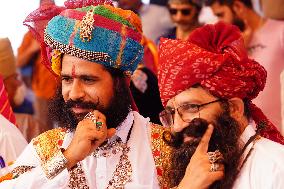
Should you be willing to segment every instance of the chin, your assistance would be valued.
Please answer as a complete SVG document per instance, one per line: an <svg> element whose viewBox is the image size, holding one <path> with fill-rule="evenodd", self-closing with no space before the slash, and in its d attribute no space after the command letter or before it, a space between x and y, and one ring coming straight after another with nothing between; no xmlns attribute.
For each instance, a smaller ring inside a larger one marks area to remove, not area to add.
<svg viewBox="0 0 284 189"><path fill-rule="evenodd" d="M73 113L75 117L78 121L82 121L88 112L84 113L86 112L82 113L74 113L73 111Z"/></svg>

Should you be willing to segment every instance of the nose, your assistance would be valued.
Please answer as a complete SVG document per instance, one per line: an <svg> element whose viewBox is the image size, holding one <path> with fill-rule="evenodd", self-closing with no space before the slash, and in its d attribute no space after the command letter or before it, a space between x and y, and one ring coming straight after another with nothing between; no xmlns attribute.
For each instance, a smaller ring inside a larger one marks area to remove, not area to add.
<svg viewBox="0 0 284 189"><path fill-rule="evenodd" d="M188 123L183 121L180 116L178 112L176 111L174 115L174 117L172 129L174 132L181 132L184 128L188 126Z"/></svg>
<svg viewBox="0 0 284 189"><path fill-rule="evenodd" d="M70 85L69 98L70 99L74 100L83 99L85 95L84 88L81 84L79 80L75 79L74 80L71 86Z"/></svg>
<svg viewBox="0 0 284 189"><path fill-rule="evenodd" d="M181 12L182 11L177 11L176 15L175 16L175 20L178 21L182 20L183 16Z"/></svg>

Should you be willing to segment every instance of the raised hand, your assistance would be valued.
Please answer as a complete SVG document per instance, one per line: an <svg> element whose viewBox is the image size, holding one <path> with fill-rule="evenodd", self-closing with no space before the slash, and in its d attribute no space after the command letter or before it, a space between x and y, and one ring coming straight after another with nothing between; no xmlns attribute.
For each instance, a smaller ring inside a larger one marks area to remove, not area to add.
<svg viewBox="0 0 284 189"><path fill-rule="evenodd" d="M63 153L63 154L66 158L68 160L67 167L69 169L85 158L85 157L89 155L106 140L106 139L111 137L115 133L115 129L107 129L106 121L106 117L103 114L96 110L95 110L91 113L88 114L91 116L89 116L78 123L75 133L70 145L68 147Z"/></svg>
<svg viewBox="0 0 284 189"><path fill-rule="evenodd" d="M214 127L210 124L207 129L200 142L194 154L191 158L190 162L187 167L185 175L178 187L178 189L206 189L217 180L221 180L224 176L224 165L219 162L213 163L208 154L208 148L210 139L213 132Z"/></svg>

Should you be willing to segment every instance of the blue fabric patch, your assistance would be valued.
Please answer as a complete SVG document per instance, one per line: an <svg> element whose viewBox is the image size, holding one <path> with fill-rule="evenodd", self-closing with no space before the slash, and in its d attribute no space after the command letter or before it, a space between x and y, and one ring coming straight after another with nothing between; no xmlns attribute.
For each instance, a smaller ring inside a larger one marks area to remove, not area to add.
<svg viewBox="0 0 284 189"><path fill-rule="evenodd" d="M92 38L89 42L87 41L83 42L80 38L80 29L78 28L73 40L73 46L80 49L89 51L98 52L103 52L108 54L115 63L119 54L121 42L122 38L120 33L100 27L95 27L92 31ZM53 18L48 24L46 29L46 33L57 42L67 45L70 43L70 38L75 28L75 24L76 20L72 19L60 15ZM143 47L141 44L130 38L127 37L125 47L123 50L121 60L121 70L125 71L129 71L133 72L142 59L143 55ZM97 61L95 62L109 67L113 67L116 65L111 65L109 62Z"/></svg>

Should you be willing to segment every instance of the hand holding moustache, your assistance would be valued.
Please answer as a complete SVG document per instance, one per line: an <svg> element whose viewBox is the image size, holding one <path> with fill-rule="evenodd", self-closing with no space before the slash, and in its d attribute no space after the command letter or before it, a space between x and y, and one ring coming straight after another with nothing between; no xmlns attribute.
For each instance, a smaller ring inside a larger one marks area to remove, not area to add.
<svg viewBox="0 0 284 189"><path fill-rule="evenodd" d="M115 134L116 130L112 128L107 130L106 119L105 115L98 111L99 110L95 110L92 112L88 113L84 119L78 123L74 136L70 144L67 149L63 152L63 154L67 160L67 169L69 169L76 165L79 161L81 161L86 158L85 157L89 155L105 141L109 138L113 136Z"/></svg>
<svg viewBox="0 0 284 189"><path fill-rule="evenodd" d="M221 153L218 151L212 152L208 152L208 148L210 139L214 128L212 124L209 124L207 129L201 140L186 169L185 175L177 188L180 189L206 189L210 187L215 181L220 180L224 177L224 165L218 161L223 158Z"/></svg>

